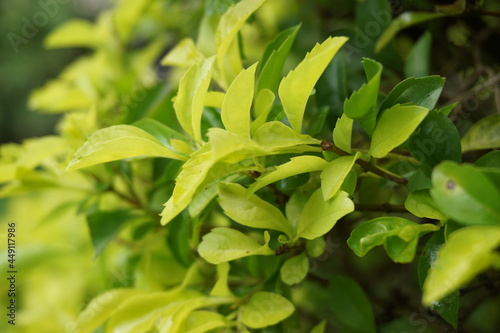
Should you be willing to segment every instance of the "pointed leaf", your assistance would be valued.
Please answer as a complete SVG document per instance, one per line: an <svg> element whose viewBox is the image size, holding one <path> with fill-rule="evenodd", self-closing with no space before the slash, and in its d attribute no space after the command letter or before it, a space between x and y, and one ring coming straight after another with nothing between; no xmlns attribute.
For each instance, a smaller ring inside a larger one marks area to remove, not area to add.
<svg viewBox="0 0 500 333"><path fill-rule="evenodd" d="M346 152L351 153L352 151L352 144L351 146L352 137L353 119L347 117L344 112L341 117L337 121L335 127L333 131L333 136L334 144L338 147Z"/></svg>
<svg viewBox="0 0 500 333"><path fill-rule="evenodd" d="M201 52L196 48L194 41L190 38L185 38L178 43L161 61L161 65L166 66L175 66L183 68L188 68L205 60L205 58Z"/></svg>
<svg viewBox="0 0 500 333"><path fill-rule="evenodd" d="M267 148L271 151L275 150L278 151L282 149L289 148L296 146L313 144L311 145L319 145L320 141L308 135L302 135L294 131L289 127L282 123L277 121L272 121L264 124L254 133L253 140L261 146Z"/></svg>
<svg viewBox="0 0 500 333"><path fill-rule="evenodd" d="M325 201L322 195L321 189L317 189L311 196L307 202L302 212L296 236L311 240L323 235L330 231L339 219L351 212L354 211L354 205L351 199L348 198L348 194L344 191L340 191L332 198Z"/></svg>
<svg viewBox="0 0 500 333"><path fill-rule="evenodd" d="M75 154L73 159L68 165L66 171L74 170L94 165L127 158L147 156L163 157L182 160L186 158L179 153L169 149L153 136L138 127L127 125L117 125L99 130L90 135L85 143Z"/></svg>
<svg viewBox="0 0 500 333"><path fill-rule="evenodd" d="M244 257L254 255L270 255L275 254L273 250L269 248L268 244L270 237L266 231L265 242L263 246L254 240L241 232L234 229L218 227L211 230L212 231L204 236L203 237L202 241L198 247L198 251L201 257L210 263L214 264L218 264Z"/></svg>
<svg viewBox="0 0 500 333"><path fill-rule="evenodd" d="M324 320L321 322L312 329L310 333L325 333L326 324L326 320Z"/></svg>
<svg viewBox="0 0 500 333"><path fill-rule="evenodd" d="M250 109L253 101L254 91L255 71L257 67L257 63L240 73L231 84L226 93L221 112L222 121L226 130L245 137L250 137Z"/></svg>
<svg viewBox="0 0 500 333"><path fill-rule="evenodd" d="M359 153L354 154L356 155L343 156L336 159L329 163L324 169L321 174L321 188L324 200L328 200L334 196L338 192L347 176L352 169L356 160L358 159Z"/></svg>
<svg viewBox="0 0 500 333"><path fill-rule="evenodd" d="M279 86L279 95L283 105L284 110L292 127L295 131L300 133L302 128L302 123L306 105L309 96L319 78L325 69L337 52L348 39L345 37L330 37L321 44L317 44L305 57L304 60L282 80Z"/></svg>
<svg viewBox="0 0 500 333"><path fill-rule="evenodd" d="M279 209L261 199L256 195L251 195L247 200L246 195L246 189L241 185L233 183L219 182L219 202L224 211L227 216L239 223L250 227L275 230L283 232L291 238L292 234L291 227L288 222Z"/></svg>
<svg viewBox="0 0 500 333"><path fill-rule="evenodd" d="M497 114L486 117L476 122L468 131L462 139L462 148L464 152L466 151L486 149L495 148L500 148L500 115Z"/></svg>
<svg viewBox="0 0 500 333"><path fill-rule="evenodd" d="M429 306L467 283L480 273L492 266L500 270L500 255L496 250L500 245L500 227L496 226L473 226L460 229L450 234L446 242L439 251L436 260L429 271L423 287L423 305Z"/></svg>
<svg viewBox="0 0 500 333"><path fill-rule="evenodd" d="M444 220L446 218L438 209L436 204L432 198L428 190L418 190L410 193L405 201L404 205L407 210L414 215L418 217L425 218L440 220Z"/></svg>
<svg viewBox="0 0 500 333"><path fill-rule="evenodd" d="M218 313L209 311L192 311L186 321L182 332L191 333L202 333L212 331L217 328L227 327L228 321L225 317Z"/></svg>
<svg viewBox="0 0 500 333"><path fill-rule="evenodd" d="M372 156L378 158L383 158L391 151L407 140L426 116L430 110L422 107L410 105L396 105L385 111L378 122L374 131L369 153Z"/></svg>
<svg viewBox="0 0 500 333"><path fill-rule="evenodd" d="M81 19L72 19L57 27L44 39L44 46L49 49L71 47L96 47L100 41L94 25L89 21Z"/></svg>
<svg viewBox="0 0 500 333"><path fill-rule="evenodd" d="M251 296L250 300L245 305L241 307L241 319L245 325L251 328L262 328L276 324L290 316L294 310L293 304L285 298L275 293L259 291Z"/></svg>
<svg viewBox="0 0 500 333"><path fill-rule="evenodd" d="M430 56L432 40L432 35L430 31L426 31L417 41L413 46L406 60L404 68L404 72L406 77L421 77L429 75L430 71Z"/></svg>

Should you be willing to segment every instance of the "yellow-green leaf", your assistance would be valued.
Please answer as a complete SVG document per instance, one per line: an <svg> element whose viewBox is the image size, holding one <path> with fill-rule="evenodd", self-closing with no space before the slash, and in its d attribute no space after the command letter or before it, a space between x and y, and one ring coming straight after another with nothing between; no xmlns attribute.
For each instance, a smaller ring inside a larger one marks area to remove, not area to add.
<svg viewBox="0 0 500 333"><path fill-rule="evenodd" d="M316 83L323 72L337 52L348 39L345 37L330 37L321 44L317 44L305 57L303 61L282 80L279 86L279 95L283 105L284 110L293 129L300 133L302 128L302 123L307 101Z"/></svg>
<svg viewBox="0 0 500 333"><path fill-rule="evenodd" d="M180 81L179 87L179 91L174 103L175 112L178 120L184 130L193 138L198 142L202 142L201 125L201 121L205 97L210 83L212 72L214 57L210 57L201 63L191 66L184 75Z"/></svg>
<svg viewBox="0 0 500 333"><path fill-rule="evenodd" d="M280 270L280 274L282 281L289 285L293 285L301 282L306 276L308 272L309 268L309 261L307 256L304 251L300 254L292 257L287 260L283 265Z"/></svg>
<svg viewBox="0 0 500 333"><path fill-rule="evenodd" d="M397 104L384 112L378 122L375 128L369 153L372 156L378 158L383 158L391 151L407 140L427 115L429 111L427 108L413 105L403 105Z"/></svg>
<svg viewBox="0 0 500 333"><path fill-rule="evenodd" d="M328 200L334 196L338 192L347 176L353 167L355 162L359 158L359 153L354 154L356 155L343 156L336 159L328 163L321 174L321 187L324 200Z"/></svg>
<svg viewBox="0 0 500 333"><path fill-rule="evenodd" d="M423 287L423 305L429 306L467 283L471 280L478 274L492 266L500 270L500 255L496 250L500 244L500 227L496 226L473 226L460 229L450 234L446 242L438 252L437 257L429 271Z"/></svg>
<svg viewBox="0 0 500 333"><path fill-rule="evenodd" d="M462 145L462 149L465 153L465 151L477 150L495 148L500 148L500 115L496 114L484 118L478 121L472 126L461 140Z"/></svg>
<svg viewBox="0 0 500 333"><path fill-rule="evenodd" d="M255 71L257 67L257 62L255 64L241 72L230 85L226 93L224 101L222 105L221 116L224 127L229 131L240 135L244 137L250 137L250 111L253 99L255 80Z"/></svg>
<svg viewBox="0 0 500 333"><path fill-rule="evenodd" d="M318 145L322 142L308 135L302 135L294 131L289 127L282 123L277 121L272 121L264 124L257 129L253 136L253 141L254 141L261 146L273 151L277 151L303 145Z"/></svg>
<svg viewBox="0 0 500 333"><path fill-rule="evenodd" d="M206 311L192 311L186 320L185 325L182 332L189 333L202 333L212 331L217 328L225 327L228 323L228 321L225 317L220 314L216 312Z"/></svg>
<svg viewBox="0 0 500 333"><path fill-rule="evenodd" d="M253 239L239 231L233 229L220 227L212 229L210 233L204 235L202 241L198 247L198 251L201 257L210 263L214 264L218 264L244 257L254 255L271 255L275 253L268 245L270 238L269 233L265 231L265 244L261 245Z"/></svg>
<svg viewBox="0 0 500 333"><path fill-rule="evenodd" d="M188 68L205 60L205 58L201 52L197 48L194 42L191 38L185 38L178 43L161 61L161 64L165 66L175 66L183 68Z"/></svg>
<svg viewBox="0 0 500 333"><path fill-rule="evenodd" d="M428 190L418 190L410 193L405 201L404 205L407 210L414 215L423 218L428 218L432 219L441 220L445 219L445 216L441 213L436 204L432 198Z"/></svg>
<svg viewBox="0 0 500 333"><path fill-rule="evenodd" d="M74 157L68 165L67 170L68 171L116 160L128 158L148 156L163 157L174 159L185 160L184 156L167 148L153 136L141 129L137 127L129 125L117 125L96 131L91 135L80 149L75 153Z"/></svg>
<svg viewBox="0 0 500 333"><path fill-rule="evenodd" d="M226 262L223 262L217 265L217 274L218 278L216 283L212 289L210 293L211 296L220 297L232 297L233 295L228 286L229 273L230 269L230 264Z"/></svg>
<svg viewBox="0 0 500 333"><path fill-rule="evenodd" d="M340 191L332 198L325 201L323 198L321 189L317 189L312 195L307 202L302 212L296 236L311 240L323 235L330 231L339 219L351 212L354 211L354 204L351 199L348 198L348 192Z"/></svg>
<svg viewBox="0 0 500 333"><path fill-rule="evenodd" d="M353 119L349 118L344 114L342 114L341 118L337 119L336 125L333 131L333 136L334 144L341 149L351 154L352 149L351 147L352 135Z"/></svg>
<svg viewBox="0 0 500 333"><path fill-rule="evenodd" d="M248 303L241 307L241 319L245 325L251 328L262 328L276 324L290 316L294 310L293 304L285 298L275 293L261 291L252 295Z"/></svg>
<svg viewBox="0 0 500 333"><path fill-rule="evenodd" d="M44 46L51 49L53 48L76 47L95 47L99 41L99 35L96 33L95 28L89 21L81 19L73 19L66 22L50 33L44 41Z"/></svg>

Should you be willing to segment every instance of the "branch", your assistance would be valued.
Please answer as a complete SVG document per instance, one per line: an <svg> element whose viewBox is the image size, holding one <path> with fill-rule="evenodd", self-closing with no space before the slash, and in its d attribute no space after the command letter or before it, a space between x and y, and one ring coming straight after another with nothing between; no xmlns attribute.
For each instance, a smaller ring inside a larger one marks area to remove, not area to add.
<svg viewBox="0 0 500 333"><path fill-rule="evenodd" d="M406 178L385 171L370 163L360 159L355 162L362 167L366 172L370 172L390 181L403 185L406 185L408 181ZM331 151L341 156L346 156L351 155L344 151L333 144L333 142L326 140L324 140L321 145L324 151Z"/></svg>

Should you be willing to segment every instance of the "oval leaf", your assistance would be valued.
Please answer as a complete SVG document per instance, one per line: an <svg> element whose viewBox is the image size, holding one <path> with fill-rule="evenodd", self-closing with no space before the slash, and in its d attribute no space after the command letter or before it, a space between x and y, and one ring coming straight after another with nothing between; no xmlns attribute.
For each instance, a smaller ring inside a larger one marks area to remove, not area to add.
<svg viewBox="0 0 500 333"><path fill-rule="evenodd" d="M414 215L418 217L424 218L428 218L432 219L441 220L445 219L445 217L438 209L436 204L432 198L428 190L418 190L410 193L405 201L404 205L407 210Z"/></svg>
<svg viewBox="0 0 500 333"><path fill-rule="evenodd" d="M267 292L256 292L250 299L248 303L241 307L241 319L245 325L251 328L262 328L276 324L290 316L294 310L293 304L285 298L275 293Z"/></svg>
<svg viewBox="0 0 500 333"><path fill-rule="evenodd" d="M309 268L309 261L307 255L303 252L296 256L289 258L283 265L280 270L280 274L282 281L289 285L293 285L301 282L306 276L308 272Z"/></svg>
<svg viewBox="0 0 500 333"><path fill-rule="evenodd" d="M324 200L328 200L334 196L338 192L347 176L353 167L356 160L359 156L357 152L355 155L343 156L336 159L331 162L326 166L321 174L321 187Z"/></svg>
<svg viewBox="0 0 500 333"><path fill-rule="evenodd" d="M483 149L498 148L500 147L500 115L496 114L484 118L475 123L468 131L462 139L462 147L463 151L479 150Z"/></svg>

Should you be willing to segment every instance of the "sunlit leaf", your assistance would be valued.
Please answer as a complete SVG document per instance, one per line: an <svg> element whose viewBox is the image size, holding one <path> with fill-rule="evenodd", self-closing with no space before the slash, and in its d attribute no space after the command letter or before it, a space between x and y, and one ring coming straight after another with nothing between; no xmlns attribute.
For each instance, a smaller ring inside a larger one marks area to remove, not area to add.
<svg viewBox="0 0 500 333"><path fill-rule="evenodd" d="M378 122L374 131L369 153L372 157L381 158L385 157L388 153L408 139L418 126L428 114L429 110L422 107L410 105L400 105L398 104L385 111Z"/></svg>
<svg viewBox="0 0 500 333"><path fill-rule="evenodd" d="M470 281L478 274L490 267L494 267L500 270L500 255L496 250L500 244L500 227L496 226L473 226L460 229L450 234L446 241L437 254L437 258L429 271L423 287L423 304L429 306Z"/></svg>
<svg viewBox="0 0 500 333"><path fill-rule="evenodd" d="M463 151L479 150L483 149L498 148L500 147L500 115L497 114L486 117L476 122L468 131L462 139L462 147Z"/></svg>
<svg viewBox="0 0 500 333"><path fill-rule="evenodd" d="M229 272L230 268L230 264L226 262L223 262L217 265L217 274L218 278L215 284L210 293L211 296L228 297L232 297L233 295L228 286Z"/></svg>
<svg viewBox="0 0 500 333"><path fill-rule="evenodd" d="M252 122L251 127L251 132L252 134L261 126L267 121L268 116L272 109L275 98L275 96L273 92L267 89L263 89L258 92L255 100L254 111L255 115L257 118Z"/></svg>
<svg viewBox="0 0 500 333"><path fill-rule="evenodd" d="M447 15L442 13L424 12L404 12L390 23L390 24L382 34L377 42L375 49L375 52L378 52L384 48L395 36L399 31L411 26L430 20L442 17Z"/></svg>
<svg viewBox="0 0 500 333"><path fill-rule="evenodd" d="M442 220L446 218L438 209L436 204L430 195L429 190L418 190L410 193L405 201L404 205L407 210L414 215L418 217Z"/></svg>
<svg viewBox="0 0 500 333"><path fill-rule="evenodd" d="M386 251L393 261L403 263L411 262L414 258L419 237L429 232L440 229L432 224L419 224L403 218L389 216L377 218L362 224L353 230L350 237L346 242L356 255L363 256L376 246L383 245Z"/></svg>
<svg viewBox="0 0 500 333"><path fill-rule="evenodd" d="M432 178L433 187L430 192L439 209L446 215L463 224L470 225L492 224L500 225L500 190L494 186L492 182L478 168L471 165L461 165L451 162L444 162L436 167L433 171Z"/></svg>
<svg viewBox="0 0 500 333"><path fill-rule="evenodd" d="M253 140L258 144L271 150L278 150L286 148L291 148L295 146L306 145L310 144L313 145L319 145L320 141L311 137L308 135L302 135L294 131L289 127L282 123L277 121L272 121L264 124L254 133Z"/></svg>
<svg viewBox="0 0 500 333"><path fill-rule="evenodd" d="M352 150L351 145L352 137L353 119L347 117L344 113L337 121L335 127L333 131L333 140L335 145L346 152L351 153Z"/></svg>
<svg viewBox="0 0 500 333"><path fill-rule="evenodd" d="M254 93L255 71L257 67L257 63L240 73L230 85L226 93L221 112L222 121L226 130L240 135L246 137L250 137L250 109L252 104Z"/></svg>
<svg viewBox="0 0 500 333"><path fill-rule="evenodd" d="M218 264L248 256L257 255L270 255L275 254L273 250L269 248L268 244L270 237L268 233L265 234L265 244L261 245L253 239L239 231L233 229L220 227L212 229L210 233L204 235L202 241L198 247L198 252L207 262L214 264Z"/></svg>
<svg viewBox="0 0 500 333"><path fill-rule="evenodd" d="M337 192L335 196L328 200L324 201L321 189L317 189L311 196L304 207L297 230L297 237L300 237L311 240L323 235L330 231L339 219L351 212L354 211L354 204L346 192L342 191Z"/></svg>
<svg viewBox="0 0 500 333"><path fill-rule="evenodd" d="M175 66L179 67L188 68L205 60L205 58L201 52L196 48L194 41L190 38L185 38L178 43L161 61L161 64L165 66Z"/></svg>
<svg viewBox="0 0 500 333"><path fill-rule="evenodd" d="M179 82L179 91L174 103L175 112L178 120L184 130L193 138L201 143L201 121L205 97L210 83L212 72L212 66L215 58L213 57L207 59L203 62L190 67Z"/></svg>
<svg viewBox="0 0 500 333"><path fill-rule="evenodd" d="M302 62L298 64L294 70L290 71L288 75L282 80L279 86L279 94L284 110L293 129L299 133L301 132L303 118L307 101L311 92L319 78L325 69L337 52L348 39L345 37L330 37L321 44L318 44L307 54Z"/></svg>
<svg viewBox="0 0 500 333"><path fill-rule="evenodd" d="M116 125L96 131L89 137L85 143L75 154L73 158L68 165L67 171L74 170L94 165L127 158L138 157L162 157L182 160L186 159L186 157L164 146L160 141L150 134L143 130L137 127L128 125Z"/></svg>
<svg viewBox="0 0 500 333"><path fill-rule="evenodd" d="M323 159L315 156L298 156L290 159L290 161L286 163L277 166L275 170L265 174L258 178L255 183L250 186L247 191L249 194L255 192L261 188L284 178L303 173L323 170L328 163Z"/></svg>
<svg viewBox="0 0 500 333"><path fill-rule="evenodd" d="M95 33L96 28L89 21L81 19L72 19L59 26L47 36L44 42L45 47L50 48L79 47L95 47L99 42L99 35Z"/></svg>
<svg viewBox="0 0 500 333"><path fill-rule="evenodd" d="M271 229L283 232L291 238L292 234L291 228L287 220L279 210L279 209L259 198L257 195L253 194L247 198L245 188L238 184L233 183L219 182L219 202L224 211L227 216L239 223L254 228Z"/></svg>
<svg viewBox="0 0 500 333"><path fill-rule="evenodd" d="M190 333L202 333L214 330L214 329L224 327L228 325L228 321L225 317L218 313L209 311L192 311L187 319L183 328L183 332Z"/></svg>
<svg viewBox="0 0 500 333"><path fill-rule="evenodd" d="M245 325L251 328L261 328L276 324L290 316L294 311L294 307L292 303L282 296L275 293L259 291L260 292L255 293L245 305L241 307L241 319Z"/></svg>
<svg viewBox="0 0 500 333"><path fill-rule="evenodd" d="M328 164L324 169L321 174L321 188L324 200L329 200L338 192L347 176L353 167L355 162L359 156L359 152L354 155L343 156L336 159L328 163Z"/></svg>
<svg viewBox="0 0 500 333"><path fill-rule="evenodd" d="M127 42L131 36L134 28L138 25L138 21L140 21L146 9L150 4L150 0L123 0L119 2L117 7L114 12L113 19L114 26L116 29L121 40Z"/></svg>
<svg viewBox="0 0 500 333"><path fill-rule="evenodd" d="M376 333L375 321L369 300L361 287L352 279L346 276L335 275L330 278L330 284L328 290L328 294L332 296L329 300L330 308L339 322L347 330L351 332L357 332Z"/></svg>
<svg viewBox="0 0 500 333"><path fill-rule="evenodd" d="M303 252L300 254L292 257L287 260L282 266L280 270L280 274L282 281L289 285L293 285L301 282L306 276L308 272L309 268L309 261L307 255Z"/></svg>

